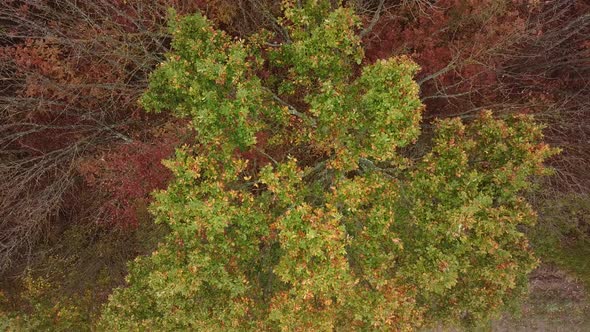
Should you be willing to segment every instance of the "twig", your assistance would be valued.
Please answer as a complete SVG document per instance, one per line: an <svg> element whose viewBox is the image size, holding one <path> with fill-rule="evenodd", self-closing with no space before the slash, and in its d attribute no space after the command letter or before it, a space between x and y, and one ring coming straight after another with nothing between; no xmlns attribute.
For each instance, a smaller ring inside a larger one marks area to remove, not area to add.
<svg viewBox="0 0 590 332"><path fill-rule="evenodd" d="M383 7L385 0L380 0L380 2L376 11L374 14L372 19L370 23L366 28L361 31L360 35L359 35L361 39L363 38L371 32L379 20Z"/></svg>

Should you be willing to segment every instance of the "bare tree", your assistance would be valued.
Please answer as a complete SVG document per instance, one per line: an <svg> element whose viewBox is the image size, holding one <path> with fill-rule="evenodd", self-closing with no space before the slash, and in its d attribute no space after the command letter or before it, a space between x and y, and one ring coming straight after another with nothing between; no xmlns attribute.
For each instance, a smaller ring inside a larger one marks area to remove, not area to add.
<svg viewBox="0 0 590 332"><path fill-rule="evenodd" d="M80 160L115 144L128 143L135 139L131 136L147 124L145 117L139 115L136 100L145 87L147 75L160 60L168 45L165 30L166 2L157 0L136 2L129 4L109 0L89 1L62 0L58 1L10 1L0 8L1 35L0 88L0 209L0 273L18 261L30 257L34 245L53 228L68 221L64 218L64 200L76 198L71 193L76 190L79 176L77 169ZM182 10L186 5L178 2L176 7ZM100 219L100 210L93 214Z"/></svg>

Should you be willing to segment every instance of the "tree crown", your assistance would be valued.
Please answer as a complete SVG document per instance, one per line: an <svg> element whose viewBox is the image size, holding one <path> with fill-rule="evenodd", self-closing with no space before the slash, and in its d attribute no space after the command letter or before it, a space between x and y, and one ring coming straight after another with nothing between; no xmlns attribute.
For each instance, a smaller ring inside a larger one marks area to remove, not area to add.
<svg viewBox="0 0 590 332"><path fill-rule="evenodd" d="M117 290L104 310L102 326L111 329L281 330L346 329L409 330L425 324L443 321L473 321L486 318L524 291L527 273L537 264L518 225L534 222L534 212L522 197L531 175L547 173L541 162L555 151L541 143L541 129L525 116L496 119L487 111L467 125L457 118L436 121L427 153L415 154L410 150L419 137L422 106L413 76L419 68L405 56L363 65L363 52L358 34L359 20L349 8L330 9L329 1L305 1L300 7L287 0L278 33L262 32L242 41L217 30L201 14L171 19L172 50L151 76L149 88L141 100L146 110L167 111L189 118L196 137L196 144L179 148L174 159L165 162L175 175L167 190L158 192L152 210L158 222L169 225L171 233L151 256L138 258L131 266L127 287Z"/></svg>

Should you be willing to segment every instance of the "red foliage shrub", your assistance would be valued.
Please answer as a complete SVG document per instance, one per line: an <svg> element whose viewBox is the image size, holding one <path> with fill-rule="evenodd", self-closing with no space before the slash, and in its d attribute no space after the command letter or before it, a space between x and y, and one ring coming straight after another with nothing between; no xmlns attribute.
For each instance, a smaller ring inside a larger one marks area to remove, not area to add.
<svg viewBox="0 0 590 332"><path fill-rule="evenodd" d="M128 228L137 226L143 213L137 211L143 209L149 204L151 192L157 189L164 189L172 173L160 162L172 154L175 148L181 141L179 135L169 131L154 136L149 142L134 141L128 144L122 144L115 147L110 151L101 153L80 163L79 170L89 188L100 191L104 195L102 208L105 218L100 223L110 223L118 227Z"/></svg>
<svg viewBox="0 0 590 332"><path fill-rule="evenodd" d="M517 35L525 29L524 20L519 17L519 12L508 6L502 5L502 1L487 0L483 1L439 0L429 6L416 8L417 4L405 6L396 10L396 15L384 15L371 34L365 39L368 58L372 61L396 54L409 54L423 68L418 78L422 89L422 95L430 111L436 110L437 115L452 112L461 112L486 104L498 97L494 89L487 89L497 82L497 67L500 56L498 47L504 43L509 36Z"/></svg>

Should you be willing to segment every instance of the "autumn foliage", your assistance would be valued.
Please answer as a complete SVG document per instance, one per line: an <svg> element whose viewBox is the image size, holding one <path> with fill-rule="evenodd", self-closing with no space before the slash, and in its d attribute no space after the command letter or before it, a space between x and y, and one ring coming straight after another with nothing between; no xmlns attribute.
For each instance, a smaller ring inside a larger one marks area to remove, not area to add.
<svg viewBox="0 0 590 332"><path fill-rule="evenodd" d="M521 232L536 218L524 198L531 179L543 186L543 195L588 193L590 79L590 7L586 1L425 0L276 1L270 0L87 0L37 1L5 0L0 7L0 289L0 327L67 330L94 330L100 307L87 299L90 294L103 302L115 285L122 285L126 261L165 241L155 254L132 265L130 288L118 290L106 313L114 327L128 327L139 322L158 328L187 328L188 316L203 313L193 323L217 330L235 324L256 328L350 326L357 328L410 329L436 321L474 322L495 313L524 290L526 274L536 263ZM547 161L556 171L553 177L540 177L543 159L554 152L541 143L541 139L563 151ZM173 297L199 296L211 293L210 302L171 304ZM231 259L241 239L245 256ZM343 284L323 282L316 276L337 277ZM359 300L357 304L344 305L344 296ZM295 249L299 240L310 241L305 249ZM197 310L218 310L217 318ZM334 255L310 254L309 247ZM109 282L97 282L102 274L110 275ZM123 325L121 312L133 317ZM547 124L542 130L528 118ZM186 289L170 287L192 281ZM11 326L3 318L17 315ZM221 260L209 262L202 252ZM153 291L162 291L162 298L154 298ZM301 319L289 313L306 312ZM169 313L167 320L151 319ZM81 282L86 274L93 285ZM186 226L190 218L200 223Z"/></svg>
<svg viewBox="0 0 590 332"><path fill-rule="evenodd" d="M423 68L416 78L421 86L421 96L426 106L427 118L454 116L470 118L483 109L490 108L505 113L531 113L551 125L546 129L547 140L563 150L561 157L552 161L558 175L552 178L552 186L559 191L587 192L590 183L583 166L590 162L590 157L585 146L590 133L587 109L589 105L590 50L587 37L590 33L590 7L586 1L509 1L487 0L476 1L454 0L410 1L395 5L384 4L377 25L364 37L369 61L399 54L408 54Z"/></svg>
<svg viewBox="0 0 590 332"><path fill-rule="evenodd" d="M0 269L4 271L31 252L43 235L81 222L100 223L124 227L136 224L133 210L137 199L147 201L150 191L165 184L166 172L159 168L159 160L169 155L180 138L161 138L151 133L164 127L166 117L147 117L137 104L137 99L144 87L147 74L159 60L159 53L165 49L166 37L160 34L167 4L155 1L146 6L133 5L123 1L107 1L87 2L64 1L57 3L50 1L26 2L10 1L0 10L9 19L3 32L0 50L2 84L1 138L0 174L2 178L0 204ZM99 164L100 172L92 172L92 163ZM93 213L80 213L84 206Z"/></svg>
<svg viewBox="0 0 590 332"><path fill-rule="evenodd" d="M107 304L99 326L106 330L340 330L411 330L444 322L473 324L491 317L526 292L527 275L537 263L520 226L534 224L535 213L522 194L531 187L530 176L547 174L542 162L556 152L541 141L541 129L525 114L496 120L487 110L467 124L456 118L436 121L428 150L423 155L410 152L420 137L423 106L414 77L419 67L406 57L394 57L363 65L364 52L357 31L360 21L350 8L332 8L328 1L309 1L300 6L288 1L280 25L288 38L277 44L279 37L264 31L244 39L233 39L199 14L171 20L172 50L150 77L149 87L141 100L146 110L171 113L189 120L196 139L176 151L175 157L165 163L174 175L167 189L158 192L151 208L157 222L167 225L172 231L152 254L132 262L126 286L116 290ZM251 154L235 153L252 149L267 157L268 162L250 168ZM287 153L276 153L279 146L295 147Z"/></svg>

